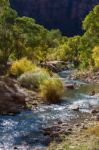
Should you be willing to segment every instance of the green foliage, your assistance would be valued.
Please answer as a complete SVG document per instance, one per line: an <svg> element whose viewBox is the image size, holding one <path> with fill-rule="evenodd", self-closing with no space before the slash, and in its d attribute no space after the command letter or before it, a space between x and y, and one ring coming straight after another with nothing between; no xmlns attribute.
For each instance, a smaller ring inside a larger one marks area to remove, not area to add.
<svg viewBox="0 0 99 150"><path fill-rule="evenodd" d="M11 67L9 71L9 74L14 76L17 77L26 72L35 70L36 69L37 70L36 64L35 66L31 61L30 62L27 58L23 58L19 60L14 62Z"/></svg>
<svg viewBox="0 0 99 150"><path fill-rule="evenodd" d="M83 29L87 31L85 33L84 36L89 44L90 44L90 47L93 48L98 44L99 44L99 5L96 5L92 11L91 10L89 14L88 14L83 22Z"/></svg>
<svg viewBox="0 0 99 150"><path fill-rule="evenodd" d="M13 45L14 47L13 42L14 37L13 34L13 25L17 16L17 15L16 11L15 11L7 6L5 8L4 6L4 10L2 6L2 14L0 16L0 63L6 64L10 55L13 51Z"/></svg>
<svg viewBox="0 0 99 150"><path fill-rule="evenodd" d="M55 103L59 102L59 101L61 98L63 94L63 85L62 81L58 78L53 78L55 77L48 79L50 80L45 80L45 82L41 85L40 90L41 90L41 94L46 102L51 103Z"/></svg>
<svg viewBox="0 0 99 150"><path fill-rule="evenodd" d="M56 29L58 30L51 30L47 32L46 38L46 42L49 48L54 48L58 46L59 44L60 39L61 41L62 36L60 30Z"/></svg>
<svg viewBox="0 0 99 150"><path fill-rule="evenodd" d="M24 56L26 56L31 59L35 59L35 48L37 52L37 49L40 49L38 48L43 46L42 45L43 38L46 32L46 28L45 30L44 27L37 24L36 23L34 19L26 17L18 17L16 20L16 26L15 24L14 28L16 32L16 36L17 40L16 38L17 41L15 49L16 55L18 59ZM20 40L21 38L21 42Z"/></svg>
<svg viewBox="0 0 99 150"><path fill-rule="evenodd" d="M22 86L29 89L34 90L38 90L40 86L41 85L42 85L44 81L49 79L50 77L49 73L45 70L43 69L38 68L34 70L35 71L25 73L23 74L19 77L19 81L21 85Z"/></svg>
<svg viewBox="0 0 99 150"><path fill-rule="evenodd" d="M67 61L71 63L76 67L86 68L93 65L93 59L95 63L96 63L95 59L97 58L93 56L93 51L92 51L95 46L99 45L99 5L98 5L88 14L83 22L83 28L85 32L82 36L78 36L70 37L70 38L62 36L61 32L58 30L53 30L53 29L49 31L47 29L40 25L36 23L36 22L33 18L25 17L18 17L17 12L11 8L8 0L1 0L0 3L0 63L5 64L10 60L14 59L22 59L20 58L26 57L30 60L35 63L43 61L54 60L60 60Z"/></svg>
<svg viewBox="0 0 99 150"><path fill-rule="evenodd" d="M1 12L2 8L9 6L9 0L0 0L0 10ZM0 15L1 15L1 14L0 13Z"/></svg>
<svg viewBox="0 0 99 150"><path fill-rule="evenodd" d="M80 57L80 62L81 60L80 67L82 68L86 68L90 66L93 66L93 57L92 59L93 55L92 57L93 53L92 50L95 46L99 45L99 5L97 5L92 11L91 10L89 14L88 14L83 22L83 29L86 30L86 31L82 37L81 39L81 43L80 48L81 48Z"/></svg>
<svg viewBox="0 0 99 150"><path fill-rule="evenodd" d="M99 70L99 46L96 46L93 50L92 59L93 57L95 68L98 68Z"/></svg>
<svg viewBox="0 0 99 150"><path fill-rule="evenodd" d="M8 2L2 0L2 4L0 8L1 13L0 16L0 53L1 57L0 59L0 63L6 64L9 59L10 55L12 55L19 59L26 56L27 57L30 59L35 60L35 59L39 61L39 58L41 59L40 60L44 58L45 54L45 50L46 44L45 42L47 31L43 26L36 24L35 20L31 18L25 17L18 17L16 11L10 8L9 4L7 5L4 4ZM42 51L42 56L41 54L39 51ZM36 56L39 55L40 53L40 57L39 57ZM36 54L37 51L37 55ZM43 55L44 53L44 57Z"/></svg>
<svg viewBox="0 0 99 150"><path fill-rule="evenodd" d="M87 35L88 33L91 37L92 39L93 34L98 37L99 35L99 5L95 6L97 7L93 7L95 8L88 14L83 22L83 26L84 30L88 31L87 32Z"/></svg>

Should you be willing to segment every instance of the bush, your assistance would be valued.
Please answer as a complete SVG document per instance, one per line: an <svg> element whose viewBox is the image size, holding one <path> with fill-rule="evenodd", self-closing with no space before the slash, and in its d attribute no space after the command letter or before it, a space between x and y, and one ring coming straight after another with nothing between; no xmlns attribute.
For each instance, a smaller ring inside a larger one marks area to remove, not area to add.
<svg viewBox="0 0 99 150"><path fill-rule="evenodd" d="M41 94L46 102L53 103L57 103L59 101L63 94L63 85L62 81L58 78L49 78L51 79L47 80L40 86Z"/></svg>
<svg viewBox="0 0 99 150"><path fill-rule="evenodd" d="M31 72L25 73L18 78L20 79L18 79L22 87L23 86L24 87L32 90L39 89L40 85L43 84L44 81L49 79L50 77L49 73L45 70L43 69L41 70L40 70L36 72Z"/></svg>
<svg viewBox="0 0 99 150"><path fill-rule="evenodd" d="M99 46L96 46L93 50L92 58L93 58L95 64L95 68L99 68Z"/></svg>
<svg viewBox="0 0 99 150"><path fill-rule="evenodd" d="M26 72L30 71L37 70L38 67L36 65L32 64L33 63L26 58L22 58L22 59L15 61L12 65L10 69L9 74L14 76L17 77Z"/></svg>

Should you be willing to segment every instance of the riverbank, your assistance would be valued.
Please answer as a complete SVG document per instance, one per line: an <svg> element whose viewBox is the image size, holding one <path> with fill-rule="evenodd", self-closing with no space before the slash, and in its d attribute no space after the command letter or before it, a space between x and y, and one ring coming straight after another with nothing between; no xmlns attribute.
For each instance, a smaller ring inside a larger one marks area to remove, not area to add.
<svg viewBox="0 0 99 150"><path fill-rule="evenodd" d="M98 104L99 95L94 85L97 84L97 89L99 86L99 71L95 72L89 72L91 71L83 72L73 71L69 78L71 80L77 81L78 80L85 83L89 85L93 85L93 86L92 90L90 87L89 98L90 96L89 101L87 99L87 104L85 101L85 104L81 102L79 104L79 102L74 105L73 104L73 108L78 108L73 110L75 114L75 111L79 111L80 107L82 108L84 104L86 108L88 104L89 103L90 107L91 105L92 98L93 100L93 106L90 111L86 113L84 118L82 117L84 114L80 112L78 113L79 119L74 121L74 123L72 119L69 123L69 125L65 126L65 129L64 127L61 133L60 131L60 136L59 136L61 140L57 139L57 135L59 134L56 134L56 140L54 137L54 143L53 141L47 149L48 150L98 150L99 148L99 109ZM93 98L97 97L97 101ZM94 107L94 103L98 103L95 105ZM80 113L83 114L80 116ZM88 92L87 90L86 93ZM94 90L94 94L93 92Z"/></svg>
<svg viewBox="0 0 99 150"><path fill-rule="evenodd" d="M14 115L21 112L26 109L30 109L31 108L32 110L36 108L34 107L37 107L37 105L43 103L41 100L42 98L39 94L39 93L32 91L27 90L26 88L22 88L19 83L16 79L12 79L8 77L2 77L4 76L0 77L0 114L3 115Z"/></svg>
<svg viewBox="0 0 99 150"><path fill-rule="evenodd" d="M87 124L86 128L78 128L80 127L74 128L74 129L71 135L70 133L68 136L64 135L62 135L62 142L58 143L60 142L54 142L46 149L49 150L98 150L99 148L99 122L97 122L93 121L95 122L87 122Z"/></svg>
<svg viewBox="0 0 99 150"><path fill-rule="evenodd" d="M99 69L95 71L91 70L81 70L83 71L79 70L75 70L71 76L71 79L75 80L79 80L83 81L87 83L95 83L99 84Z"/></svg>
<svg viewBox="0 0 99 150"><path fill-rule="evenodd" d="M83 142L84 140L84 136L80 134L85 134L85 141L90 141L91 136L86 137L85 131L87 131L92 125L92 129L94 126L96 122L98 125L99 117L99 106L97 109L93 106L98 106L99 104L98 86L95 87L95 84L85 83L86 82L81 82L78 80L71 80L70 77L72 74L72 72L67 70L68 71L62 72L61 71L61 76L60 76L64 82L65 85L67 82L73 82L80 85L76 88L69 88L65 87L64 96L61 102L57 104L52 104L40 103L42 102L38 94L38 92L32 92L20 86L20 84L14 79L6 78L8 79L2 79L6 88L5 93L11 94L15 95L19 93L24 95L23 100L26 106L22 109L21 110L19 114L15 114L12 117L13 113L5 113L5 115L4 116L0 115L1 127L0 125L1 133L1 138L0 142L1 144L3 139L4 147L8 146L8 150L16 148L19 149L26 150L30 149L31 150L46 150L44 149L53 150L68 150L73 147L78 150L81 150L81 146L79 149L79 147L75 148L78 145L75 143L83 144L87 144ZM90 93L92 90L94 86L95 91L97 90L97 94L95 93L95 95L91 96ZM14 99L10 102L15 102L16 100L14 95ZM6 135L9 135L9 139L6 138ZM38 99L37 101L37 97L38 95ZM81 139L81 141L79 140L77 139ZM83 150L87 150L87 147L86 149ZM9 134L10 132L11 136Z"/></svg>

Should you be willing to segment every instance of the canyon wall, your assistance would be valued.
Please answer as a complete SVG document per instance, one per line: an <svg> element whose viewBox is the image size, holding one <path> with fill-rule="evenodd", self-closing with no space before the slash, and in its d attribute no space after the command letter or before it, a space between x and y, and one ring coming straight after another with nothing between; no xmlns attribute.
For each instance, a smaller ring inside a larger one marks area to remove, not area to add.
<svg viewBox="0 0 99 150"><path fill-rule="evenodd" d="M17 10L20 16L26 16L33 17L38 23L43 25L49 29L54 28L59 28L62 32L63 34L71 36L74 35L81 33L82 33L81 27L82 21L84 18L93 7L97 4L99 4L99 0L10 0L11 6L13 8Z"/></svg>

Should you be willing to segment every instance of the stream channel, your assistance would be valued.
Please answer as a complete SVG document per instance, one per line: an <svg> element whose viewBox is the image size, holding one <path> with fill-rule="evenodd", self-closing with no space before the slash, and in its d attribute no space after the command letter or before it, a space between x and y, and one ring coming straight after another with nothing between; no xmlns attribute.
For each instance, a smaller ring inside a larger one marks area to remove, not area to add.
<svg viewBox="0 0 99 150"><path fill-rule="evenodd" d="M65 83L71 83L75 84L77 88L72 90L68 89L65 90L62 102L60 104L44 105L38 106L34 111L26 110L14 116L4 116L0 115L0 150L11 150L15 149L26 150L33 150L38 149L43 150L47 146L49 138L48 136L44 136L42 128L48 127L52 126L60 120L63 122L68 122L73 119L77 119L81 113L89 112L92 106L94 105L98 106L99 104L99 97L97 96L90 96L89 92L90 93L93 89L94 90L98 93L99 93L99 85L95 84L90 84L75 80L70 80L69 77L72 72L70 71L64 71L59 73L60 77L63 81ZM79 105L80 109L80 111L79 112L75 112L69 109L70 105L74 105L72 104Z"/></svg>

